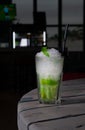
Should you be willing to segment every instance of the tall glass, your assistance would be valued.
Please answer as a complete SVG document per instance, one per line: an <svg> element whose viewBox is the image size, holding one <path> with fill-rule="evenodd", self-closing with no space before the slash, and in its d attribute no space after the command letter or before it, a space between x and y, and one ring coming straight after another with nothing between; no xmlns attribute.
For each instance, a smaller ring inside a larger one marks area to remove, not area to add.
<svg viewBox="0 0 85 130"><path fill-rule="evenodd" d="M44 56L36 54L35 58L36 64L37 81L38 90L39 102L42 103L46 103L50 104L53 103L57 103L60 99L59 91L62 79L63 62L63 58L62 56L58 57L60 56L57 57L54 55L47 57L49 56Z"/></svg>

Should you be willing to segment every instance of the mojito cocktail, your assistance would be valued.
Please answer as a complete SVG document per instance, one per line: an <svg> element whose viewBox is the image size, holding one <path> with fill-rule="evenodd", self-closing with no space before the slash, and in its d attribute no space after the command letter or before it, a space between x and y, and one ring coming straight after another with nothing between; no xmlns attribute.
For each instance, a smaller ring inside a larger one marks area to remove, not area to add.
<svg viewBox="0 0 85 130"><path fill-rule="evenodd" d="M59 95L59 89L61 82L61 78L63 66L63 58L59 52L59 51L53 48L51 49L46 50L48 51L49 56L44 55L44 53L42 52L38 52L35 57L36 65L37 80L38 90L39 99L40 103L56 103L57 99L58 101Z"/></svg>

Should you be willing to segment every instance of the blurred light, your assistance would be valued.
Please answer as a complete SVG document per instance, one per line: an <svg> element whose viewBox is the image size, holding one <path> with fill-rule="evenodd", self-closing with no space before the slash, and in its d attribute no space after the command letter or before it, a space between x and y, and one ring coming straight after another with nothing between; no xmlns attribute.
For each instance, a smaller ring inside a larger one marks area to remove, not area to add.
<svg viewBox="0 0 85 130"><path fill-rule="evenodd" d="M20 44L21 47L23 47L27 46L27 38L22 38Z"/></svg>
<svg viewBox="0 0 85 130"><path fill-rule="evenodd" d="M46 32L44 30L43 35L43 44L45 47L46 43Z"/></svg>
<svg viewBox="0 0 85 130"><path fill-rule="evenodd" d="M15 32L13 32L13 48L15 48Z"/></svg>

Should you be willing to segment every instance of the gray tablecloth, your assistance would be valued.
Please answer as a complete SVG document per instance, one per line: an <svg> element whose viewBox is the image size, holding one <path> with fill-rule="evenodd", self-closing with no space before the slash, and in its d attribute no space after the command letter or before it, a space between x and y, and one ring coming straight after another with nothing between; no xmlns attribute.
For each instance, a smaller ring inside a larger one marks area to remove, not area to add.
<svg viewBox="0 0 85 130"><path fill-rule="evenodd" d="M17 110L17 121L18 129L21 130L85 130L85 79L76 79L78 80L73 80L63 81L61 89L61 95L62 103L59 105L54 105L56 104L51 105L41 104L38 102L38 98L37 89L35 89L28 93L23 96L18 103Z"/></svg>

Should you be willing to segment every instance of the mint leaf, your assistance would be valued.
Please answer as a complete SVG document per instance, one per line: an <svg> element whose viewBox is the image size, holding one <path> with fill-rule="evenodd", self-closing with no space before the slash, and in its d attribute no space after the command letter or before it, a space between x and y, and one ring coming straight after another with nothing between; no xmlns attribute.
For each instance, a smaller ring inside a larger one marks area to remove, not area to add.
<svg viewBox="0 0 85 130"><path fill-rule="evenodd" d="M42 47L41 51L45 54L44 55L48 56L49 58L49 54L47 50L47 47Z"/></svg>

